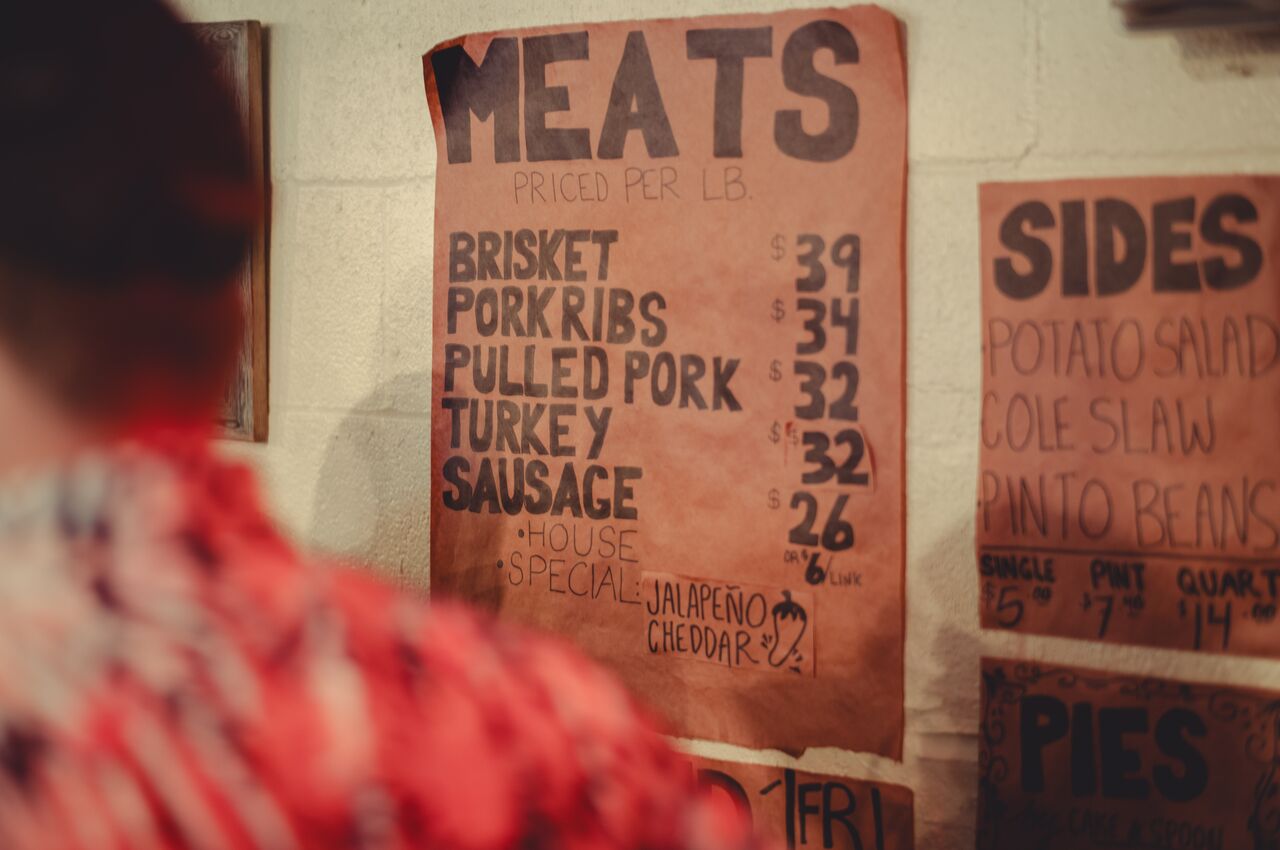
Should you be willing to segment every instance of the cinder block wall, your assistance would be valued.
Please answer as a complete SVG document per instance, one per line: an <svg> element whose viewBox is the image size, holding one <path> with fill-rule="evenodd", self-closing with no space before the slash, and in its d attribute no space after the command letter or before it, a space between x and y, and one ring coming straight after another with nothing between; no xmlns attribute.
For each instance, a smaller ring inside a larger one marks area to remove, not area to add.
<svg viewBox="0 0 1280 850"><path fill-rule="evenodd" d="M979 633L972 549L972 522L977 462L980 347L976 188L979 181L1077 176L1280 171L1280 57L1237 41L1125 35L1109 0L885 0L907 27L910 92L909 264L909 544L906 756L901 764L835 750L810 751L802 760L705 742L686 742L697 753L903 782L916 790L918 846L935 850L972 847L979 657L982 652L1042 658L1146 673L1280 688L1280 664L1143 649L1103 648L1080 642ZM619 18L774 10L785 0L335 0L179 0L194 20L258 19L268 27L271 148L274 212L271 246L271 440L265 447L230 447L259 466L283 521L307 544L374 563L408 586L428 586L429 395L434 146L423 90L420 55L445 38L472 31Z"/></svg>

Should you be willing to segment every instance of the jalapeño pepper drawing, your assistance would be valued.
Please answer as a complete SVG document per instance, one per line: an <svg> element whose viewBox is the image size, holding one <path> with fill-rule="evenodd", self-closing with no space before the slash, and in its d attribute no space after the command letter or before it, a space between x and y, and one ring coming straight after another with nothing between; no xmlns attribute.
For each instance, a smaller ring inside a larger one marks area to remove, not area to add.
<svg viewBox="0 0 1280 850"><path fill-rule="evenodd" d="M773 607L772 614L774 633L768 660L772 667L782 667L795 653L806 630L808 617L804 608L792 600L790 592L783 589L784 600Z"/></svg>

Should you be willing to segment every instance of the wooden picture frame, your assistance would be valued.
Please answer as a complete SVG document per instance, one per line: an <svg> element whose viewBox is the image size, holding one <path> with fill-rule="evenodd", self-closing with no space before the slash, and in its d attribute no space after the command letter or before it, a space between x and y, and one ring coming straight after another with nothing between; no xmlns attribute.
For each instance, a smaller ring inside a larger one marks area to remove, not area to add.
<svg viewBox="0 0 1280 850"><path fill-rule="evenodd" d="M264 116L263 49L262 26L257 20L192 24L198 38L214 58L216 70L234 96L243 120L250 149L251 165L263 188L263 212L249 252L238 275L238 282L244 297L246 319L244 337L234 379L227 392L218 420L220 436L243 441L266 442L268 429L268 371L267 272L268 230L266 126Z"/></svg>

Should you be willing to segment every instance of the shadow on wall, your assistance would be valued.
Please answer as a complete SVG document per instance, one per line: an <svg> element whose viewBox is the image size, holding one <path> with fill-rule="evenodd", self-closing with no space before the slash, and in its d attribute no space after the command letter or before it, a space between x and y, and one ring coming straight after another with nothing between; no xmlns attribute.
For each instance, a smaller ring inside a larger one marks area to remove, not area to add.
<svg viewBox="0 0 1280 850"><path fill-rule="evenodd" d="M913 558L908 600L909 620L907 663L907 751L915 794L917 846L934 850L973 850L977 816L978 760L978 734L980 719L980 660L985 651L978 625L977 569L973 561L973 522L965 520L946 530L933 544L923 558ZM949 587L953 592L938 592Z"/></svg>
<svg viewBox="0 0 1280 850"><path fill-rule="evenodd" d="M315 549L342 558L352 558L376 569L383 577L405 588L422 591L429 588L430 414L408 414L392 412L397 400L421 397L431 381L428 371L401 375L380 385L357 405L330 437L317 480L308 538Z"/></svg>

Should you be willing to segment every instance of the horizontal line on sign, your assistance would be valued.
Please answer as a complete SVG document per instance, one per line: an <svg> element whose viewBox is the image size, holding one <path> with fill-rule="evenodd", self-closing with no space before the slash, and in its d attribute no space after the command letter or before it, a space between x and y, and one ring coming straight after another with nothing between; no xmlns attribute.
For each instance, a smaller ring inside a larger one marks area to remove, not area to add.
<svg viewBox="0 0 1280 850"><path fill-rule="evenodd" d="M1224 555L1215 555L1177 552L1108 550L1081 548L1004 545L980 545L982 551L1001 552L1022 552L1036 554L1064 554L1118 557L1132 559L1176 559L1192 561L1214 561L1280 565L1280 557L1267 557Z"/></svg>

